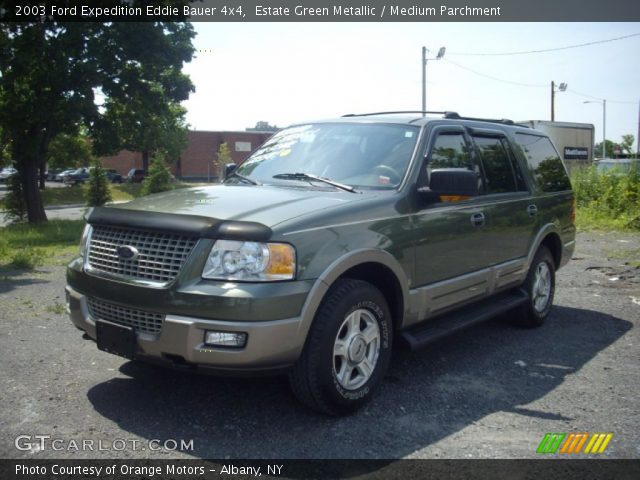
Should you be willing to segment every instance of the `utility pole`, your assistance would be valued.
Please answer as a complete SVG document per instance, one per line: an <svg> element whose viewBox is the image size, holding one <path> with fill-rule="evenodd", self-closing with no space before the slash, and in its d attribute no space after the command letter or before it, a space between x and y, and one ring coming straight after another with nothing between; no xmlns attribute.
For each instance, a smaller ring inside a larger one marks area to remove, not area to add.
<svg viewBox="0 0 640 480"><path fill-rule="evenodd" d="M555 84L553 80L551 82L551 121L554 121L555 117L555 110L554 106L555 100Z"/></svg>
<svg viewBox="0 0 640 480"><path fill-rule="evenodd" d="M426 47L422 46L421 56L422 78L422 115L425 116L426 114L426 74L427 62L430 60L439 60L444 56L446 48L445 47L441 47L438 52L436 57L428 59L426 54L430 51Z"/></svg>
<svg viewBox="0 0 640 480"><path fill-rule="evenodd" d="M555 82L551 80L551 121L555 121L555 95L556 91L555 86ZM567 87L567 84L563 82L558 85L558 91L562 92L566 91Z"/></svg>

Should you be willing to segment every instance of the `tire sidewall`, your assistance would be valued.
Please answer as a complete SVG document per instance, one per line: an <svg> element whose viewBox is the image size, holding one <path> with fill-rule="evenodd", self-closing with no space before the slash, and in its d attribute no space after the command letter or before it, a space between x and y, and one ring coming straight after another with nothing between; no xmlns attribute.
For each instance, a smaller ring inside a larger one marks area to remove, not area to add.
<svg viewBox="0 0 640 480"><path fill-rule="evenodd" d="M381 382L390 361L392 344L392 326L390 313L384 297L375 287L363 285L355 289L338 301L332 310L332 315L330 326L326 331L322 343L322 350L320 354L321 364L318 374L319 384L328 397L328 403L335 405L340 411L352 411L370 399L372 393ZM354 390L349 390L340 385L333 368L334 359L333 352L334 343L339 329L347 316L358 309L365 309L371 313L377 322L380 333L380 352L372 375L362 386Z"/></svg>
<svg viewBox="0 0 640 480"><path fill-rule="evenodd" d="M541 323L549 314L553 304L555 293L555 264L549 251L545 248L541 248L537 253L532 264L527 280L528 308L529 314L539 322ZM551 285L549 297L547 304L542 312L538 312L534 305L534 294L533 290L535 282L534 283L537 268L542 263L546 263L550 273L550 279Z"/></svg>

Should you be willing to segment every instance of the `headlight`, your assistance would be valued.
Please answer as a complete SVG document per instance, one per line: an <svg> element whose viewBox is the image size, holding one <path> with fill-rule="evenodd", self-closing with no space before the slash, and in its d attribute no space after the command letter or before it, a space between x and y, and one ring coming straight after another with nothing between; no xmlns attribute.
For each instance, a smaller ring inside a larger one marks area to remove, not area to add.
<svg viewBox="0 0 640 480"><path fill-rule="evenodd" d="M280 243L265 243L224 240L218 240L212 248L202 273L203 278L222 280L267 281L292 280L295 276L295 250L291 245Z"/></svg>
<svg viewBox="0 0 640 480"><path fill-rule="evenodd" d="M92 232L92 228L90 224L86 224L80 241L80 257L86 258L88 251L88 245L90 237Z"/></svg>

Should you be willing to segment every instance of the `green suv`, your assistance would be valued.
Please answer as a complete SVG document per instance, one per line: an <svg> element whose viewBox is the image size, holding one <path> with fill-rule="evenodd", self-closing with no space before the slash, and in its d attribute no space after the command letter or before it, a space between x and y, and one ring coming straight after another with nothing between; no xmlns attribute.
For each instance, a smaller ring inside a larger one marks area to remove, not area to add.
<svg viewBox="0 0 640 480"><path fill-rule="evenodd" d="M574 248L574 198L565 168L547 135L503 120L470 119L451 112L392 112L380 114L350 115L337 119L296 125L277 132L219 185L172 191L89 212L78 258L67 269L67 299L72 322L97 342L98 348L124 357L181 368L230 374L287 372L296 397L315 410L336 415L351 412L369 400L387 370L394 344L418 348L451 332L502 313L521 326L539 326L549 314L554 297L555 271L569 261Z"/></svg>

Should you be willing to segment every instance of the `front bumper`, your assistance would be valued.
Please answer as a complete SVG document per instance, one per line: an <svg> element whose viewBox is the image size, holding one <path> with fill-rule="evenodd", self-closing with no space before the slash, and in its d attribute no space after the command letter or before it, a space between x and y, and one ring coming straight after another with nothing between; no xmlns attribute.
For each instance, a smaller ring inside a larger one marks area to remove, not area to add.
<svg viewBox="0 0 640 480"><path fill-rule="evenodd" d="M311 284L298 285L298 293L271 299L277 302L287 301L299 305L297 315L279 319L262 310L262 320L257 320L255 311L267 298L256 298L252 309L252 299L247 297L246 290L242 292L242 307L235 310L243 320L228 319L229 309L218 309L226 318L205 318L209 315L192 316L196 304L216 301L197 288L198 293L172 292L168 290L156 290L142 289L146 295L139 297L137 302L130 301L131 286L114 286L113 282L89 277L72 263L68 271L69 283L66 288L69 315L73 324L96 340L96 318L92 317L88 303L89 296L121 306L164 314L160 333L136 332L137 341L135 355L137 359L179 367L195 367L216 372L261 372L286 369L295 363L303 348L308 326L302 308L306 295L301 295ZM204 344L205 330L232 332L243 332L247 334L247 342L243 348L215 347ZM242 313L250 309L254 314L245 319ZM215 316L216 311L202 308L201 312L211 313ZM182 302L187 298L191 299L187 308ZM193 285L185 290L194 290ZM224 303L229 303L230 298L226 298Z"/></svg>

